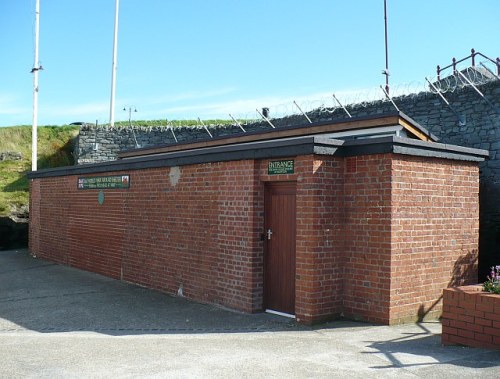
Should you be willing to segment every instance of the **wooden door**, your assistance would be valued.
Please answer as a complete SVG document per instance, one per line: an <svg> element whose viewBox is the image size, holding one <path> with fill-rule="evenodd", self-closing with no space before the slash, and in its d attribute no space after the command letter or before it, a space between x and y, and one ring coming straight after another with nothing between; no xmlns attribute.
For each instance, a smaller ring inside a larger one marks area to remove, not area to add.
<svg viewBox="0 0 500 379"><path fill-rule="evenodd" d="M295 315L295 270L296 226L296 182L280 182L278 183L270 183L266 186L265 197L265 263L264 268L265 272L264 285L264 308Z"/></svg>

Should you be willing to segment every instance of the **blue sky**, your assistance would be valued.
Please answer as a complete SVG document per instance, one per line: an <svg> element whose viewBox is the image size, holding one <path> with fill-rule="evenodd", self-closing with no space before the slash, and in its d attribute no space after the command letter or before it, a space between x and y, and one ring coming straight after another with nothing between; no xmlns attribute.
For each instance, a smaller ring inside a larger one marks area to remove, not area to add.
<svg viewBox="0 0 500 379"><path fill-rule="evenodd" d="M331 92L345 102L369 99L385 79L381 72L385 66L383 0L120 0L116 98L116 122L129 118L123 107L134 106L139 110L132 117L139 119L229 118L228 112L237 117L255 117L255 108L267 106L278 113L293 110L293 99L307 109L320 102L331 101ZM44 68L39 77L39 125L60 125L77 121L108 123L109 117L114 10L115 0L40 0L40 62ZM390 81L394 91L409 87L409 83L424 86L426 76L434 77L436 65L447 66L453 56L460 58L467 56L472 48L494 58L500 55L499 31L500 0L388 0ZM34 16L35 0L1 0L0 5L0 126L32 124L32 74L34 47Z"/></svg>

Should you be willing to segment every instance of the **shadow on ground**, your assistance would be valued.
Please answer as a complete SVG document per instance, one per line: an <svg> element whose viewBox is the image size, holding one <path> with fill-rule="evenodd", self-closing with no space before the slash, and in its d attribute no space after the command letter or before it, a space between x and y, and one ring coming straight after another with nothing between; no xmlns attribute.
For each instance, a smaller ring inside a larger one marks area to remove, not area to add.
<svg viewBox="0 0 500 379"><path fill-rule="evenodd" d="M500 366L500 351L441 346L439 323L396 326L377 326L357 322L339 321L321 325L313 328L296 324L293 320L268 314L244 314L206 304L200 304L91 273L30 257L26 250L0 252L0 333L35 331L41 333L90 332L114 336L157 335L183 334L293 332L289 337L323 344L327 347L355 350L366 356L374 355L380 358L381 365L369 367L373 369L403 368L410 371L415 370L424 371L431 367L435 370L445 370L450 365L467 368L494 368ZM281 334L275 334L276 338L286 338Z"/></svg>
<svg viewBox="0 0 500 379"><path fill-rule="evenodd" d="M311 329L297 324L293 320L268 314L245 314L210 305L201 304L95 274L30 257L26 250L0 251L0 331L10 331L29 330L47 333L53 332L90 331L113 335L157 334L164 333L207 333L303 330Z"/></svg>
<svg viewBox="0 0 500 379"><path fill-rule="evenodd" d="M439 370L443 370L444 377L447 377L446 371L442 366L448 364L470 368L480 368L499 367L500 363L500 351L496 351L458 346L443 346L441 343L441 335L434 332L428 328L426 323L415 324L419 330L402 333L396 338L383 339L364 341L372 351L364 354L375 354L383 357L387 364L371 367L377 369L398 368L404 368L410 370L425 367L430 370L435 370L434 366L440 366Z"/></svg>

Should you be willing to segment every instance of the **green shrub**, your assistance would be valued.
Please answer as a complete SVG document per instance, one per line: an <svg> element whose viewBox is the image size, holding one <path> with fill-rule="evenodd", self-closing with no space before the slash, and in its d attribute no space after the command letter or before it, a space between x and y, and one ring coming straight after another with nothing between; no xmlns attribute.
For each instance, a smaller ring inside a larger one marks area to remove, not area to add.
<svg viewBox="0 0 500 379"><path fill-rule="evenodd" d="M496 294L500 294L500 265L495 266L491 267L491 271L487 281L483 283L483 289L488 292L490 292Z"/></svg>

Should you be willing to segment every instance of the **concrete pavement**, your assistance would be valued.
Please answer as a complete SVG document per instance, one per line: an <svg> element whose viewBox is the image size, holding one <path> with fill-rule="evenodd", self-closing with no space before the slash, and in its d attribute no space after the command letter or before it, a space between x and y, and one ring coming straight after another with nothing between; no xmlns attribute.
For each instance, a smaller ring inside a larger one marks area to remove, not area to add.
<svg viewBox="0 0 500 379"><path fill-rule="evenodd" d="M297 325L291 320L268 314L250 315L192 302L46 261L29 257L26 250L0 252L0 378L135 378L139 377L184 378L257 378L261 377L320 378L365 378L369 377L426 378L483 378L500 377L500 351L455 347L443 347L440 343L440 323L424 323L390 327L343 321L312 327Z"/></svg>

